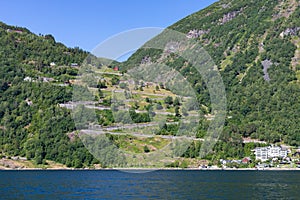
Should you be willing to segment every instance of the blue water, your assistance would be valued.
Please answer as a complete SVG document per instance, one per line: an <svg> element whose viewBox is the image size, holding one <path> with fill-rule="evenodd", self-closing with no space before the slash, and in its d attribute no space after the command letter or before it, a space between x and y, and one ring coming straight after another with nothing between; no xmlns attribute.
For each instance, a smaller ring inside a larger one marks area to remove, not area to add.
<svg viewBox="0 0 300 200"><path fill-rule="evenodd" d="M143 173L135 174L112 170L98 171L49 171L37 170L35 171L0 171L0 199L300 199L300 171L192 171L181 170L177 171L156 171L148 173Z"/></svg>

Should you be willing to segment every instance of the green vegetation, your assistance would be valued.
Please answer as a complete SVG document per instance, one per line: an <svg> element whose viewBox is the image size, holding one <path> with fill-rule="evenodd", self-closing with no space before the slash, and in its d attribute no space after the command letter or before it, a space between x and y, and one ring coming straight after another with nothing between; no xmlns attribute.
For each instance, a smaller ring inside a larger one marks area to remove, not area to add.
<svg viewBox="0 0 300 200"><path fill-rule="evenodd" d="M110 135L110 140L119 148L130 153L147 153L158 150L162 148L168 144L170 142L166 139L165 139L158 137L139 138L134 136L126 135Z"/></svg>
<svg viewBox="0 0 300 200"><path fill-rule="evenodd" d="M198 42L203 44L205 49L213 59L220 71L226 88L227 102L227 117L223 134L225 140L220 140L214 149L214 154L224 158L229 157L240 158L248 155L243 150L242 137L252 137L272 143L283 143L295 146L300 145L300 131L298 123L300 116L300 101L299 97L300 85L297 79L300 71L292 69L291 63L297 47L292 43L299 37L299 30L296 35L288 34L283 37L279 34L290 28L300 27L299 16L300 10L299 6L290 15L288 19L283 16L273 19L279 12L277 8L278 0L253 1L237 0L235 1L220 1L201 11L193 14L183 19L168 28L187 34L191 30L210 30L197 38ZM202 79L191 65L186 63L183 58L172 54L158 61L178 70L189 82L197 92L197 97L200 104L208 108L207 110L201 108L202 112L209 113L211 107L208 92L205 84ZM139 50L124 64L124 68L131 68L133 61L139 61L144 57L154 55L156 59L161 52L154 49ZM269 60L273 63L268 70L270 80L265 80L264 77L262 61ZM239 11L238 15L221 24L219 19L234 11ZM205 136L207 120L203 119L200 123L204 124L199 130L199 137ZM183 113L190 108L184 105ZM169 98L164 101L170 105ZM231 145L228 141L235 141Z"/></svg>
<svg viewBox="0 0 300 200"><path fill-rule="evenodd" d="M41 36L37 36L31 33L27 29L16 27L12 27L0 22L0 83L1 87L0 92L0 149L1 153L12 156L16 155L23 156L37 164L45 164L47 160L52 160L64 164L69 167L78 167L89 166L98 162L93 157L86 149L75 134L73 139L66 134L75 130L75 126L70 114L70 111L59 107L58 104L70 101L72 97L72 88L69 86L60 86L55 84L73 79L77 74L77 68L71 67L71 63L81 63L88 54L78 48L71 49L66 47L60 43L56 43L54 39L51 35ZM53 84L43 81L43 77L53 78L56 80ZM29 81L24 81L25 77L30 77ZM8 29L12 30L10 33ZM20 32L13 32L17 30Z"/></svg>
<svg viewBox="0 0 300 200"><path fill-rule="evenodd" d="M109 140L119 148L131 153L147 154L162 148L170 142L161 136L175 136L180 127L176 122L192 113L200 116L199 126L195 128L195 138L204 138L208 127L214 116L206 83L191 63L174 53L165 54L164 50L150 49L140 49L130 57L128 61L121 63L104 59L99 59L78 48L67 48L62 43L57 43L52 35L36 35L24 28L9 26L0 22L0 154L26 157L37 165L46 165L49 160L71 167L92 167L99 162L89 152L79 138L69 110L59 105L71 101L74 78L83 70L93 72L90 68L81 66L93 66L102 79L94 83L90 74L82 78L82 82L90 86L76 91L96 94L97 106L108 107L112 109L95 110L96 118L87 115L76 128L86 128L88 123L97 124L107 127L120 123L147 123L159 118L167 122L158 124L160 130L150 128L142 134L152 133L155 137L136 137L123 130L112 130L116 133L124 131L127 135L110 135ZM227 116L223 132L213 150L205 158L215 165L221 159L231 158L236 159L252 155L251 150L260 144L243 144L243 138L250 137L270 143L287 144L293 146L300 146L300 131L299 127L300 111L300 92L299 43L299 31L283 34L287 31L300 27L300 7L293 8L288 15L278 9L278 4L282 1L274 0L221 0L208 8L184 18L168 28L187 34L192 30L204 31L194 39L204 47L214 61L223 79L226 91L227 103ZM171 81L148 85L142 76L134 85L126 82L125 72L141 64L146 65L145 60L166 65L179 72L196 92L197 101L182 98L182 92L188 91L187 84L183 84L174 89ZM169 167L188 167L191 158L197 160L202 142L196 139L181 157L171 159ZM112 90L125 90L125 98L113 94ZM123 157L116 161L120 167L124 164ZM78 106L79 112L88 112L87 108ZM264 72L264 62L271 63ZM108 162L102 161L101 166L109 166ZM134 101L124 102L126 98ZM108 148L107 152L117 150ZM119 73L114 69L117 65ZM115 155L110 153L111 158Z"/></svg>

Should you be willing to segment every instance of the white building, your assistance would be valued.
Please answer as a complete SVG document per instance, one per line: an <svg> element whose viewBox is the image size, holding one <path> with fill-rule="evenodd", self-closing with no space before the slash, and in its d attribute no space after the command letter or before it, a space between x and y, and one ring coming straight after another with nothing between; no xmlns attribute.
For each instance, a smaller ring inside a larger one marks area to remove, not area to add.
<svg viewBox="0 0 300 200"><path fill-rule="evenodd" d="M284 158L287 157L288 153L288 151L286 150L280 150L279 154L279 158L280 157Z"/></svg>
<svg viewBox="0 0 300 200"><path fill-rule="evenodd" d="M271 158L283 158L287 157L288 152L287 150L283 150L281 147L277 146L271 146L267 147L258 147L254 149L254 153L256 156L256 160L266 161L267 160Z"/></svg>
<svg viewBox="0 0 300 200"><path fill-rule="evenodd" d="M256 152L254 153L256 156L256 160L259 160L264 161L268 160L268 148L266 147L259 147L254 150Z"/></svg>
<svg viewBox="0 0 300 200"><path fill-rule="evenodd" d="M32 82L34 80L30 77L28 76L23 79L23 80L28 82Z"/></svg>
<svg viewBox="0 0 300 200"><path fill-rule="evenodd" d="M71 67L78 67L78 63L71 63Z"/></svg>
<svg viewBox="0 0 300 200"><path fill-rule="evenodd" d="M277 147L275 147L271 146L273 147L268 147L268 157L271 158L280 157L280 155L281 147L275 146Z"/></svg>

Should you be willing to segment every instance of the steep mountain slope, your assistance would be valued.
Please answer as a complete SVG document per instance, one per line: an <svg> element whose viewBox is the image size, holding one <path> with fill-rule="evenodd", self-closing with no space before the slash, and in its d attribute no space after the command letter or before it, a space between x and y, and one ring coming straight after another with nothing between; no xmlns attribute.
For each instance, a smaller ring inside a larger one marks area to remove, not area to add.
<svg viewBox="0 0 300 200"><path fill-rule="evenodd" d="M299 2L295 0L282 1L278 0L222 0L203 10L193 14L183 19L168 28L184 33L189 38L197 40L211 56L216 64L225 84L227 99L227 119L223 133L223 141L227 142L230 138L253 137L273 143L282 142L292 145L300 145L300 129L298 124L300 117L300 74L299 51L300 11ZM210 106L208 91L205 89L205 85L199 76L194 75L192 66L187 67L183 59L175 55L161 58L162 52L154 49L140 49L122 66L127 69L138 64L146 57L151 58L152 62L162 63L166 64L180 72L193 86L198 93L198 98L201 104ZM226 152L226 149L217 146L216 150ZM240 145L240 138L235 142Z"/></svg>
<svg viewBox="0 0 300 200"><path fill-rule="evenodd" d="M201 44L213 59L217 69L222 76L226 91L227 99L227 116L223 133L212 154L208 155L207 159L217 160L221 158L240 158L244 156L249 156L251 148L243 144L242 137L249 137L256 138L272 143L283 143L296 146L300 145L300 129L298 124L300 117L300 70L299 57L300 40L299 36L300 26L300 13L299 2L295 0L222 0L209 7L185 18L168 28L186 34L186 37ZM75 126L69 110L57 104L72 101L72 91L73 85L69 83L78 73L79 66L89 54L77 48L67 48L63 44L57 43L52 35L38 36L23 28L10 26L0 22L0 154L8 156L20 155L32 160L37 164L47 164L47 160L53 160L71 167L90 167L98 162L88 151L74 132ZM118 65L120 69L126 71L150 59L152 63L166 64L179 72L190 84L195 89L201 110L201 114L207 116L201 118L199 129L196 136L200 138L204 136L210 121L213 117L210 95L204 80L196 73L192 65L175 53L171 53L166 56L162 50L148 49L140 49L127 61ZM200 143L194 142L182 156L194 158L199 155ZM108 112L99 119L99 123L112 123L112 112ZM99 68L101 61L92 58L85 61ZM183 111L177 108L178 115ZM117 78L110 75L109 79ZM125 138L127 142L132 140Z"/></svg>
<svg viewBox="0 0 300 200"><path fill-rule="evenodd" d="M51 35L36 35L24 28L9 26L0 22L0 153L4 156L12 156L16 155L26 157L35 161L36 164L46 164L46 160L53 160L71 166L81 167L85 162L88 166L94 159L85 148L79 139L70 142L70 138L65 134L76 129L69 111L58 107L58 103L62 103L71 100L72 94L72 89L67 80L74 78L77 74L78 70L74 65L81 63L88 53L83 51L78 48L68 48L61 43L57 43Z"/></svg>

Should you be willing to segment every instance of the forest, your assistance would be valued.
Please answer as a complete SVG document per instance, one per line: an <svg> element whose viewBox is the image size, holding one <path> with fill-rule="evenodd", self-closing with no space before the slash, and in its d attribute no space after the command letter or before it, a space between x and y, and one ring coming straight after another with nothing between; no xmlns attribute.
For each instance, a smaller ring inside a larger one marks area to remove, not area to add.
<svg viewBox="0 0 300 200"><path fill-rule="evenodd" d="M285 144L293 146L300 146L300 129L299 125L300 113L300 70L299 57L294 53L300 48L299 31L294 32L286 30L295 30L300 27L300 7L295 8L288 16L280 16L285 6L284 2L276 0L236 0L230 1L222 0L207 8L191 15L175 23L167 28L186 34L193 30L203 31L194 40L201 44L214 61L223 80L226 92L227 104L226 118L224 128L218 142L206 159L211 160L217 160L221 158L240 158L251 155L250 149L256 145L248 146L243 143L243 138L249 137L272 143ZM81 140L76 135L76 128L69 110L57 105L72 100L72 93L73 87L69 80L74 79L79 72L79 66L84 62L100 67L104 61L95 59L93 55L78 48L69 48L60 43L56 42L52 35L35 35L25 28L7 25L0 21L0 154L11 156L19 155L34 161L37 165L46 164L46 160L52 160L70 167L89 167L100 162L84 147ZM116 63L124 74L134 66L142 64L145 57L150 58L153 63L165 64L177 71L186 79L196 92L199 106L203 114L210 114L211 108L210 95L204 79L197 74L195 68L183 58L173 53L162 58L163 50L145 49L141 48L126 61L122 63ZM111 125L114 121L111 111L97 111L98 123L102 125ZM198 156L201 143L194 142L181 157L194 158ZM150 121L149 113L139 114L130 109L130 117L137 123ZM204 137L210 121L202 117L197 132L197 138ZM168 125L164 124L156 135L172 135L178 128L174 125ZM265 78L263 63L270 63L267 69L269 79ZM100 82L94 86L101 89L107 87ZM170 99L166 98L164 103L176 106ZM113 78L113 83L117 85L118 79ZM69 133L75 133L75 137L70 137ZM176 117L180 117L179 108ZM63 88L60 84L66 84Z"/></svg>

